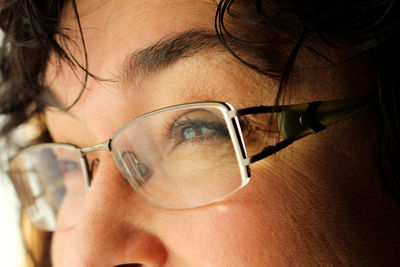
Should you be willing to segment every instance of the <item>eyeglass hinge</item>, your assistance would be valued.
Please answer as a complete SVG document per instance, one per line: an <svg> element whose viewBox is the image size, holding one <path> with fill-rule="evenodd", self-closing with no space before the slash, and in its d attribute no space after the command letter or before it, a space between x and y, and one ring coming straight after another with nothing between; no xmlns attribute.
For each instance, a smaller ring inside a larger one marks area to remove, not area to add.
<svg viewBox="0 0 400 267"><path fill-rule="evenodd" d="M231 119L236 117L237 115L237 111L235 110L228 110L227 113L228 117Z"/></svg>
<svg viewBox="0 0 400 267"><path fill-rule="evenodd" d="M242 160L243 167L244 166L248 166L250 163L250 158L249 157Z"/></svg>

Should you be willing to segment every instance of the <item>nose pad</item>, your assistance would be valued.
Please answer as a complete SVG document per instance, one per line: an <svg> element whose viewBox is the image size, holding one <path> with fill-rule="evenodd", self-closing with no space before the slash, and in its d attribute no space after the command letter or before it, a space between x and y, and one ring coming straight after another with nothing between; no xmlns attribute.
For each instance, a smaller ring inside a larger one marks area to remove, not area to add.
<svg viewBox="0 0 400 267"><path fill-rule="evenodd" d="M121 153L121 162L124 167L124 171L128 178L129 177L136 177L135 181L139 186L145 184L150 177L151 175L151 171L149 167L145 164L139 160L139 159L134 152L130 151L125 151Z"/></svg>

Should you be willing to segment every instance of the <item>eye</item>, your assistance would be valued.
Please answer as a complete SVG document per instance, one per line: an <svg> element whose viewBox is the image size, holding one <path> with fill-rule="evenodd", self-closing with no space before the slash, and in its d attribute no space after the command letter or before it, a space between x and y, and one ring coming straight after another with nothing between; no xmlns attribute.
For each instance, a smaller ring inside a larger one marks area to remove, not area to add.
<svg viewBox="0 0 400 267"><path fill-rule="evenodd" d="M196 122L191 121L189 122L185 122L191 126L182 127L181 131L180 132L180 139L183 141L192 140L198 138L205 138L215 136L221 136L221 132L225 132L225 129L221 129L221 125L217 125L217 124L198 121Z"/></svg>
<svg viewBox="0 0 400 267"><path fill-rule="evenodd" d="M219 139L224 138L229 138L229 133L227 129L226 125L223 119L216 115L211 112L203 110L198 110L187 113L175 121L170 129L169 139L175 141L176 145L178 145L189 142L192 143L196 142L197 143Z"/></svg>
<svg viewBox="0 0 400 267"><path fill-rule="evenodd" d="M80 169L81 167L79 162L67 160L58 160L58 165L61 172L64 173L71 172Z"/></svg>
<svg viewBox="0 0 400 267"><path fill-rule="evenodd" d="M192 127L186 127L182 129L182 135L186 140L191 139L195 137L196 135L196 129Z"/></svg>

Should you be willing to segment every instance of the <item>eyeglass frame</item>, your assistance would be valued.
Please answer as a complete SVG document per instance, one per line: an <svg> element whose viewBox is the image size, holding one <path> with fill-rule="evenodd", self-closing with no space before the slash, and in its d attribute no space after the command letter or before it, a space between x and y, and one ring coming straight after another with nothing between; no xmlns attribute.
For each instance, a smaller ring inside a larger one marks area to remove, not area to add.
<svg viewBox="0 0 400 267"><path fill-rule="evenodd" d="M122 126L108 139L98 144L87 147L81 148L75 145L66 143L44 143L31 145L23 149L9 160L9 164L18 156L32 148L49 145L56 147L62 147L75 150L80 156L80 162L87 194L90 187L93 176L93 166L94 161L88 162L86 155L91 152L98 151L107 151L112 152L111 143L119 134L129 127L145 118L167 111L184 108L215 107L223 107L224 120L228 129L238 162L241 175L242 185L229 194L224 196L220 199L196 206L201 207L221 200L229 196L244 187L250 180L251 173L249 165L272 155L276 153L290 145L294 142L303 138L313 133L317 133L331 125L372 109L374 102L374 95L363 95L365 96L344 99L323 101L315 101L307 103L288 105L266 106L255 106L236 110L231 104L225 102L211 101L182 104L166 107L152 111L135 118ZM254 114L265 114L268 113L282 113L279 122L279 129L284 138L283 140L272 146L266 146L260 152L248 157L242 132L240 126L239 117ZM128 180L133 178L125 176L119 165L119 160L111 153L123 177ZM158 207L169 208L153 202L149 199L143 196L145 200ZM187 209L187 207L179 208L174 207L173 209ZM9 176L11 177L10 170L8 170ZM135 191L137 190L132 186Z"/></svg>

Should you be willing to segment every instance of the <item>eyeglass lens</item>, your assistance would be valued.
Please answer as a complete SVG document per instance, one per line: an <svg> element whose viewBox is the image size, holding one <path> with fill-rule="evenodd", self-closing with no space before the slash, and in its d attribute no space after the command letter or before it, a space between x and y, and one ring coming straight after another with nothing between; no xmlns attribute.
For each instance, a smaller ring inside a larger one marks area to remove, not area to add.
<svg viewBox="0 0 400 267"><path fill-rule="evenodd" d="M242 180L230 134L222 110L214 107L201 108L182 108L159 113L145 118L125 129L113 139L111 145L113 156L118 162L122 173L137 191L155 205L168 208L190 208L204 205L222 198L239 188L242 184Z"/></svg>
<svg viewBox="0 0 400 267"><path fill-rule="evenodd" d="M167 208L190 208L205 205L221 199L232 193L243 185L243 180L232 141L234 137L229 129L223 109L216 107L187 108L183 107L155 113L133 122L120 130L113 138L111 144L112 154L122 174L140 195L155 205ZM33 147L18 155L10 164L10 174L23 204L33 221L38 227L48 230L63 229L73 226L77 221L84 205L86 190L84 174L80 154L73 148L52 146L52 143L42 146Z"/></svg>
<svg viewBox="0 0 400 267"><path fill-rule="evenodd" d="M56 229L66 229L75 225L82 211L85 199L86 189L84 174L81 164L81 157L74 148L53 146L51 144L42 146L33 146L10 162L10 175L23 206L28 214L32 222L40 229L52 231Z"/></svg>

